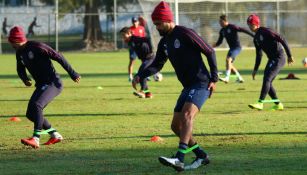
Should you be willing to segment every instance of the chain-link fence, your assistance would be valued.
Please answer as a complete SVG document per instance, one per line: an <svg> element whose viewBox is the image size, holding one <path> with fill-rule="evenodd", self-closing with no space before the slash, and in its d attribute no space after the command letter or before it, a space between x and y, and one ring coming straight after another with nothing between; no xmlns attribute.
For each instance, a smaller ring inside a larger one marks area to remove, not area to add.
<svg viewBox="0 0 307 175"><path fill-rule="evenodd" d="M97 11L86 12L87 4L76 4L73 6L66 5L68 1L59 1L58 7L59 11L57 13L56 0L52 3L46 3L42 0L26 0L21 3L0 0L0 19L2 25L0 51L5 53L14 51L7 42L7 34L10 28L15 25L22 26L28 35L29 40L36 40L45 42L61 51L90 50L117 50L115 49L126 47L122 41L118 32L123 26L131 26L131 18L135 16L144 16L147 21L147 27L148 35L152 40L155 47L160 37L152 23L150 16L154 8L161 0L114 0L107 4L100 3L97 7ZM170 5L175 15L178 16L178 23L194 29L198 33L210 43L214 43L217 39L220 28L218 21L220 14L226 14L230 22L247 28L246 21L247 16L252 13L257 13L260 17L263 26L269 27L282 34L288 41L291 46L307 46L307 42L306 38L307 34L307 0L166 0ZM89 50L87 46L88 39L85 18L92 16L98 16L99 30L94 30L94 36L97 36L96 31L101 33L98 38L104 42ZM248 47L252 46L252 41L250 37L245 35L240 35L243 47ZM30 25L34 20L36 17L36 24L30 29ZM92 0L95 7L95 2L100 0ZM223 47L227 47L224 41Z"/></svg>

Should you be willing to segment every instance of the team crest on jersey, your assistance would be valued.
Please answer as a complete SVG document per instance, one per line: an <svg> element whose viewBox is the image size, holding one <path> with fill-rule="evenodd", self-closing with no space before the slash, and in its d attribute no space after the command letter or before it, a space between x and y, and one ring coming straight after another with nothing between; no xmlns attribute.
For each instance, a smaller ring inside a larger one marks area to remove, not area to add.
<svg viewBox="0 0 307 175"><path fill-rule="evenodd" d="M174 43L174 47L178 49L179 47L180 49L180 41L177 39L175 39Z"/></svg>
<svg viewBox="0 0 307 175"><path fill-rule="evenodd" d="M29 51L28 54L29 59L33 59L34 57L34 55L32 51Z"/></svg>
<svg viewBox="0 0 307 175"><path fill-rule="evenodd" d="M259 36L260 40L261 41L265 40L264 39L262 35Z"/></svg>
<svg viewBox="0 0 307 175"><path fill-rule="evenodd" d="M227 29L227 33L231 33L231 30L229 29Z"/></svg>

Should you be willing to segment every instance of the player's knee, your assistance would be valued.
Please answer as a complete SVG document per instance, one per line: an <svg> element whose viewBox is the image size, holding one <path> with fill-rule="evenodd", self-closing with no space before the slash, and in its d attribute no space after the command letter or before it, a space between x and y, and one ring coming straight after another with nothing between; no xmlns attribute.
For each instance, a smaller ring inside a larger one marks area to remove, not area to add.
<svg viewBox="0 0 307 175"><path fill-rule="evenodd" d="M183 122L186 123L190 123L192 120L193 116L191 112L189 111L185 112L184 113L183 118Z"/></svg>

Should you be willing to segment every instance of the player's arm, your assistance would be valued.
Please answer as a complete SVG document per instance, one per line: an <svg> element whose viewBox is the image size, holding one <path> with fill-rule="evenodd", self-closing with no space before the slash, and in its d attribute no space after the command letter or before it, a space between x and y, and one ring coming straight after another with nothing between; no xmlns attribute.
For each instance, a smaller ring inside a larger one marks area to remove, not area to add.
<svg viewBox="0 0 307 175"><path fill-rule="evenodd" d="M19 77L23 82L26 86L30 86L32 85L31 80L32 79L28 78L26 71L26 68L25 67L17 57L17 73Z"/></svg>
<svg viewBox="0 0 307 175"><path fill-rule="evenodd" d="M43 44L45 45L41 46L43 48L42 51L49 56L49 58L58 62L67 72L70 76L72 80L78 83L80 82L81 76L75 71L64 57L64 56L57 52L47 45Z"/></svg>
<svg viewBox="0 0 307 175"><path fill-rule="evenodd" d="M194 47L202 52L207 58L210 69L211 77L211 82L217 82L218 80L218 73L216 57L214 49L206 42L204 41L202 37L199 36L196 32L192 30L188 30L186 33L185 31L187 42L190 42Z"/></svg>
<svg viewBox="0 0 307 175"><path fill-rule="evenodd" d="M288 64L292 64L294 61L294 60L291 53L290 49L286 40L280 35L276 33L271 31L270 33L273 38L282 44L286 52L288 58L287 62L288 60Z"/></svg>
<svg viewBox="0 0 307 175"><path fill-rule="evenodd" d="M192 30L187 30L189 31L185 32L187 41L191 43L195 48L199 50L205 55L206 55L207 59L210 69L210 75L211 73L210 81L208 86L208 90L210 90L211 94L210 92L209 98L210 98L213 91L215 91L216 87L216 85L215 85L218 80L218 71L217 66L216 57L214 49L201 38L196 32Z"/></svg>
<svg viewBox="0 0 307 175"><path fill-rule="evenodd" d="M147 67L147 68L142 71L137 73L134 78L132 82L132 86L136 89L136 84L138 83L145 78L150 76L160 71L163 67L167 60L167 56L165 55L162 42L160 40L159 46L158 44L158 49L156 53L155 59L152 63L152 64Z"/></svg>
<svg viewBox="0 0 307 175"><path fill-rule="evenodd" d="M236 26L236 28L238 32L242 32L252 37L254 37L254 34L252 32L245 28Z"/></svg>
<svg viewBox="0 0 307 175"><path fill-rule="evenodd" d="M259 68L262 58L262 49L257 45L255 41L254 40L254 44L256 49L256 56L254 68L252 75L253 79L255 79L255 76Z"/></svg>
<svg viewBox="0 0 307 175"><path fill-rule="evenodd" d="M219 37L216 43L212 45L214 46L212 47L218 47L222 42L224 37L222 33L222 28L219 33Z"/></svg>

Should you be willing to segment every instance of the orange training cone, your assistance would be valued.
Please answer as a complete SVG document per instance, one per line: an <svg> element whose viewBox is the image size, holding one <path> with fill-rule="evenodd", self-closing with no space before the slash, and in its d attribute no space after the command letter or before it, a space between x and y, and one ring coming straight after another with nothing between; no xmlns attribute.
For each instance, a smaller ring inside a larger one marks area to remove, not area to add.
<svg viewBox="0 0 307 175"><path fill-rule="evenodd" d="M14 116L15 117L12 117L8 120L15 122L20 122L22 120L18 117Z"/></svg>
<svg viewBox="0 0 307 175"><path fill-rule="evenodd" d="M164 140L160 137L158 136L154 136L152 137L151 137L150 141L153 142L157 142L162 141Z"/></svg>

